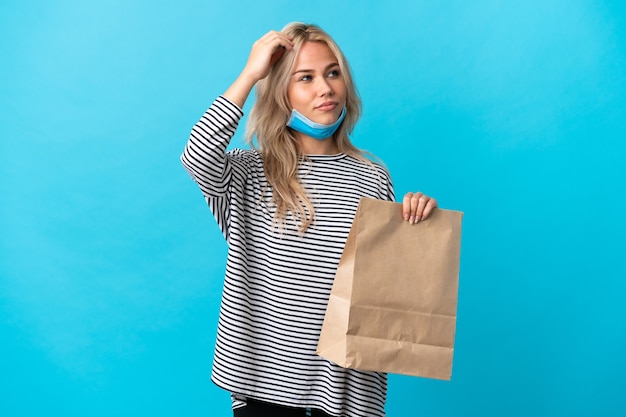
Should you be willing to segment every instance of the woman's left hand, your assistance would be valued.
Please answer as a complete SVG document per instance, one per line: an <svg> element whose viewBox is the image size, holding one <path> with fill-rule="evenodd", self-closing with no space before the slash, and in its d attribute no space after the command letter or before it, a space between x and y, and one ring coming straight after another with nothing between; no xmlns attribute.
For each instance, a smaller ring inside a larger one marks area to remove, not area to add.
<svg viewBox="0 0 626 417"><path fill-rule="evenodd" d="M404 220L408 221L410 224L414 224L426 219L437 206L437 201L434 199L420 192L412 193L414 192L408 192L403 199L403 214Z"/></svg>

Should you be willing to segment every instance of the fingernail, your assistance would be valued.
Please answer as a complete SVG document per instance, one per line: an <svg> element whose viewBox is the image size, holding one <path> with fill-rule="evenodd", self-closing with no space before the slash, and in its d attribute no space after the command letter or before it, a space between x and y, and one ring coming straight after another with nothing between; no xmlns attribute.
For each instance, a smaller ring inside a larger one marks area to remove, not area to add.
<svg viewBox="0 0 626 417"><path fill-rule="evenodd" d="M407 214L408 215L404 215L404 220L407 221L409 220L409 215Z"/></svg>
<svg viewBox="0 0 626 417"><path fill-rule="evenodd" d="M415 219L412 215L409 220L410 225L411 224L414 224L414 221Z"/></svg>

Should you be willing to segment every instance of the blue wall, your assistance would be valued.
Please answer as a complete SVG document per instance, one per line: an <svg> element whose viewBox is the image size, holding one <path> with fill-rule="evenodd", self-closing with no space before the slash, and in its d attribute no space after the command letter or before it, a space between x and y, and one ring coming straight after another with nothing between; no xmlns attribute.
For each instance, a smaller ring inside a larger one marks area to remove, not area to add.
<svg viewBox="0 0 626 417"><path fill-rule="evenodd" d="M437 197L442 207L465 211L456 351L452 382L391 376L388 416L553 416L626 414L626 362L625 253L626 9L622 1L413 1L300 3L289 1L156 1L3 0L0 11L0 416L62 415L67 416L229 416L228 396L210 383L209 376L226 246L199 192L177 161L192 126L215 96L223 92L245 63L251 43L268 30L294 20L319 23L338 40L351 62L364 103L364 116L353 137L356 144L377 154L389 165L399 195L416 188Z"/></svg>

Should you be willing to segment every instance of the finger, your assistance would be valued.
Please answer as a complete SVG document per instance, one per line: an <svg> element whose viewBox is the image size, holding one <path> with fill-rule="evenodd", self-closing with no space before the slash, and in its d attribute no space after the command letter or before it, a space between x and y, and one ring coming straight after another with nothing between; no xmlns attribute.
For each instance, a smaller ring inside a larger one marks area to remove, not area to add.
<svg viewBox="0 0 626 417"><path fill-rule="evenodd" d="M293 47L293 43L292 38L281 32L273 31L269 31L265 36L261 38L261 41L275 49L281 46L287 49L291 49Z"/></svg>
<svg viewBox="0 0 626 417"><path fill-rule="evenodd" d="M285 47L281 45L281 46L276 49L272 55L270 59L270 66L274 65L283 55L285 51Z"/></svg>
<svg viewBox="0 0 626 417"><path fill-rule="evenodd" d="M291 50L293 47L293 43L291 39L287 35L278 32L270 34L269 38L265 41L267 46L270 50L271 55L270 60L270 66L273 66L277 61L281 59L284 54L286 50Z"/></svg>
<svg viewBox="0 0 626 417"><path fill-rule="evenodd" d="M421 220L422 213L425 207L427 200L427 196L420 192L418 192L413 195L411 202L411 210L413 219L412 224L417 223Z"/></svg>
<svg viewBox="0 0 626 417"><path fill-rule="evenodd" d="M411 199L413 195L413 193L409 192L403 197L403 217L405 221L410 221L411 207Z"/></svg>
<svg viewBox="0 0 626 417"><path fill-rule="evenodd" d="M427 203L424 209L422 216L422 220L425 220L432 212L437 206L437 202L434 198L430 198Z"/></svg>
<svg viewBox="0 0 626 417"><path fill-rule="evenodd" d="M420 198L423 194L419 192L415 193L408 193L411 195L410 200L410 206L409 223L412 224L416 223L417 219L417 212L419 204L419 200Z"/></svg>
<svg viewBox="0 0 626 417"><path fill-rule="evenodd" d="M424 219L424 212L430 199L427 195L422 195L418 200L418 207L416 211L416 223L419 222Z"/></svg>

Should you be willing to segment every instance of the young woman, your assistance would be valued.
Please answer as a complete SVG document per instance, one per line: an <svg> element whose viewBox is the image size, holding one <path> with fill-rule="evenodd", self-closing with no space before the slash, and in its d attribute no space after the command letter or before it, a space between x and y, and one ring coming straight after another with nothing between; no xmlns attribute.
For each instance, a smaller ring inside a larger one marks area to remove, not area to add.
<svg viewBox="0 0 626 417"><path fill-rule="evenodd" d="M394 201L393 189L387 170L367 158L348 138L360 115L360 101L345 57L331 37L316 26L292 22L281 31L271 31L255 42L243 71L223 95L217 98L195 126L181 157L182 163L199 186L229 245L212 376L213 382L232 393L234 416L385 416L386 374L345 369L315 355L316 348L334 275L361 196ZM401 214L410 224L425 220L438 203L422 193L406 193ZM225 151L243 115L241 108L256 85L256 101L249 117L246 135L252 149Z"/></svg>

